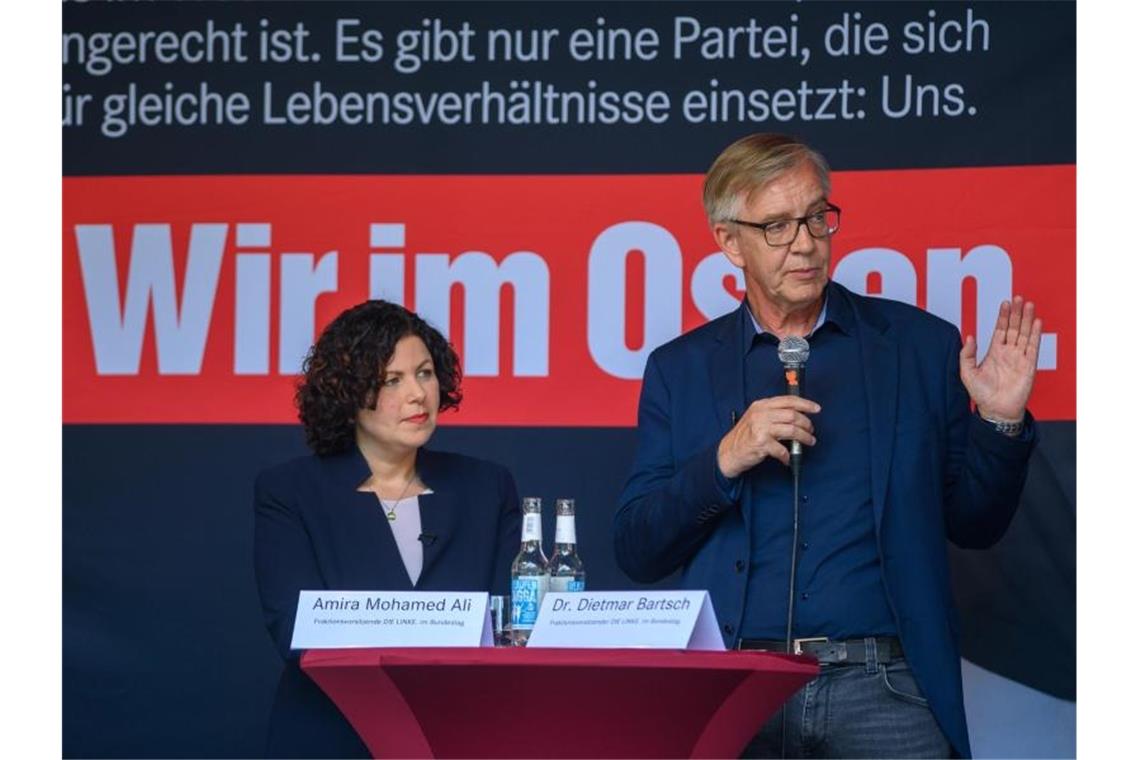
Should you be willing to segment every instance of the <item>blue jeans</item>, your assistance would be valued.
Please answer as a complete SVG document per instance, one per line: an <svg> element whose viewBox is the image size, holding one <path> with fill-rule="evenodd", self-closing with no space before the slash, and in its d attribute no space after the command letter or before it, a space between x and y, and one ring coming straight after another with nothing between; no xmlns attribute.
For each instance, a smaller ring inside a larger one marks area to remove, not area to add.
<svg viewBox="0 0 1140 760"><path fill-rule="evenodd" d="M784 706L787 714L785 758L949 758L952 752L950 744L939 727L905 661L899 659L883 665L870 657L865 665L823 665L819 676L794 695ZM781 714L779 710L752 740L740 756L748 758L781 758Z"/></svg>

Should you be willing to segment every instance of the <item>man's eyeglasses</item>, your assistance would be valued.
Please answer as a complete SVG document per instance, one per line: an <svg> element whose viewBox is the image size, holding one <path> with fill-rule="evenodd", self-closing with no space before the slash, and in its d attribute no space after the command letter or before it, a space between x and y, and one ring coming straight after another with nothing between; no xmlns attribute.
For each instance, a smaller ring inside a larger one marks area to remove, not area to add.
<svg viewBox="0 0 1140 760"><path fill-rule="evenodd" d="M805 226L812 237L819 239L829 237L839 230L841 209L829 203L825 208L802 217L778 220L764 223L757 223L731 218L727 221L761 230L767 243L771 246L789 245L795 240L801 225Z"/></svg>

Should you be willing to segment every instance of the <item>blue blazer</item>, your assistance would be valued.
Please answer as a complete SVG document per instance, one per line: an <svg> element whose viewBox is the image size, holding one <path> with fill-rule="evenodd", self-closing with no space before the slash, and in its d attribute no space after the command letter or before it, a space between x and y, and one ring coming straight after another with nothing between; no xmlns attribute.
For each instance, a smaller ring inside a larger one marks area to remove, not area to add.
<svg viewBox="0 0 1140 760"><path fill-rule="evenodd" d="M856 295L834 282L829 285L829 297L847 299L855 316L863 366L869 416L869 441L852 441L870 448L873 510L886 590L909 664L943 731L961 756L970 754L962 695L957 620L950 587L946 539L966 548L987 548L1003 535L1016 509L1036 434L1032 419L1023 438L1010 440L970 412L968 395L959 377L960 335L954 326L910 305ZM615 550L618 563L633 580L651 583L682 567L682 587L709 590L727 647L735 647L743 616L751 548L750 514L724 497L715 480L717 445L752 399L745 399L741 321L734 311L657 348L648 358L640 400L636 458L615 514Z"/></svg>
<svg viewBox="0 0 1140 760"><path fill-rule="evenodd" d="M297 665L301 652L289 650L299 592L304 589L362 590L414 590L385 515L374 494L355 490L371 475L367 462L355 446L347 453L328 457L306 456L262 471L255 484L255 570L266 625L286 664L279 683L270 722L267 754L272 757L368 757L367 749L333 704ZM518 549L521 523L516 486L509 472L499 465L460 455L420 449L416 464L421 479L434 493L419 496L424 547L423 567L415 590L507 592L511 562Z"/></svg>

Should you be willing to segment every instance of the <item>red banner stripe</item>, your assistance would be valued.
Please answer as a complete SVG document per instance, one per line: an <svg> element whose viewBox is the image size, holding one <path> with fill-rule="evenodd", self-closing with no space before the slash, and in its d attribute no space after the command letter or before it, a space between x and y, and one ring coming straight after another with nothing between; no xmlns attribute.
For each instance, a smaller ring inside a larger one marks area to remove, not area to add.
<svg viewBox="0 0 1140 760"><path fill-rule="evenodd" d="M708 230L700 205L700 175L543 176L241 176L64 178L64 421L68 423L283 423L295 421L292 397L300 355L319 329L343 309L379 292L403 294L404 303L431 318L450 310L448 330L467 368L463 409L443 417L446 424L532 426L621 426L634 425L643 345L695 327L740 293ZM842 228L832 243L835 278L927 307L971 333L1009 290L1035 300L1048 337L1030 408L1043 420L1075 417L1075 166L848 172L834 174L832 200L843 209Z"/></svg>

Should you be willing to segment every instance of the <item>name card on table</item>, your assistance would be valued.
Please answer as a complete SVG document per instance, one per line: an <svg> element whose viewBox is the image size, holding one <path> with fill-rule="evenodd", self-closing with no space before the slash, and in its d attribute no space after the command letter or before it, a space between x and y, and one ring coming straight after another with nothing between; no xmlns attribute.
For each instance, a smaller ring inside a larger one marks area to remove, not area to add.
<svg viewBox="0 0 1140 760"><path fill-rule="evenodd" d="M331 591L304 591L300 594L291 647L295 649L358 648L371 647L468 647L493 646L487 592L405 592Z"/></svg>
<svg viewBox="0 0 1140 760"><path fill-rule="evenodd" d="M703 591L643 591L547 593L534 628L527 643L527 647L572 648L645 648L711 650L725 650L708 592Z"/></svg>

